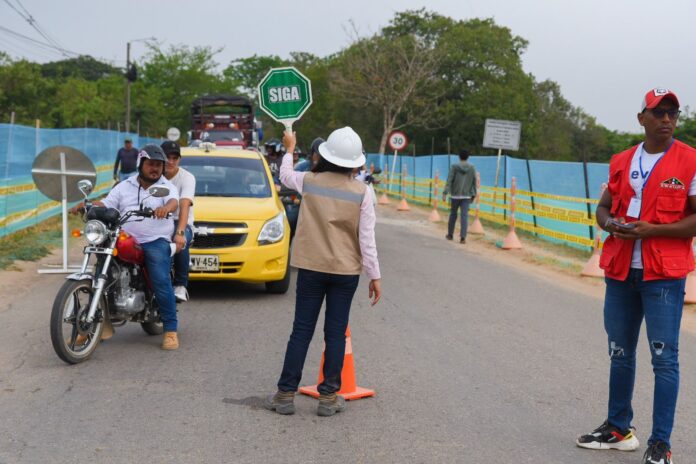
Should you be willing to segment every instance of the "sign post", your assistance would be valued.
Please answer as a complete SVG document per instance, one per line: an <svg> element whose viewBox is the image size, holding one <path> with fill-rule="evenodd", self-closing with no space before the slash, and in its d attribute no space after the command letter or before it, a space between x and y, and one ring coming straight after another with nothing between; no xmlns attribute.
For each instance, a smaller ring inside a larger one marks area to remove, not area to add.
<svg viewBox="0 0 696 464"><path fill-rule="evenodd" d="M389 191L391 194L392 186L393 174L396 169L396 161L398 152L404 149L408 144L408 139L405 133L398 131L393 131L389 136L387 141L390 148L394 151L394 155L393 159L392 168L390 172L389 185Z"/></svg>
<svg viewBox="0 0 696 464"><path fill-rule="evenodd" d="M498 120L492 119L486 119L485 126L484 138L482 146L485 148L494 148L498 149L494 187L497 189L499 183L500 163L503 149L513 151L518 151L521 131L521 122L517 121ZM494 189L494 204L495 202L496 192ZM493 207L493 215L495 212L495 207Z"/></svg>
<svg viewBox="0 0 696 464"><path fill-rule="evenodd" d="M292 124L300 118L312 103L311 81L294 67L272 68L265 76L258 85L259 107L273 119L283 124L288 132L292 132Z"/></svg>

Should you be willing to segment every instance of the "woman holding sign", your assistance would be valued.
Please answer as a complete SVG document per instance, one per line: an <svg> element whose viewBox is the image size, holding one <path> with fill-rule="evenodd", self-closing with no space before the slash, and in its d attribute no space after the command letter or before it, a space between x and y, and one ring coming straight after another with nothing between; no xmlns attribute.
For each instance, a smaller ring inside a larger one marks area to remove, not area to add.
<svg viewBox="0 0 696 464"><path fill-rule="evenodd" d="M319 397L318 416L330 416L345 409L345 399L337 394L341 386L341 375L345 351L345 337L352 300L358 284L360 272L364 270L370 280L369 295L374 306L381 298L380 275L374 232L376 219L371 190L363 183L352 178L352 170L365 164L361 139L349 126L335 130L318 149L320 158L314 172L295 172L292 167L292 156L296 143L295 133L285 132L283 141L287 149L280 168L280 179L283 184L303 194L291 261L291 265L298 268L295 316L277 392L266 399L265 407L280 414L291 414L295 412L294 397L299 385L308 348L316 326L322 304L326 298L325 327L325 360L323 368L324 381L318 385Z"/></svg>

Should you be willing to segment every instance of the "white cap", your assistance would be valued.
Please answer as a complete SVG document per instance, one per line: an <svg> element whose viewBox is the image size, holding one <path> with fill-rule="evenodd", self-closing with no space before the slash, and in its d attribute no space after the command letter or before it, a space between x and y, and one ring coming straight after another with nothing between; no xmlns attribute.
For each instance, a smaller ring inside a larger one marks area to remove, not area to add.
<svg viewBox="0 0 696 464"><path fill-rule="evenodd" d="M349 168L356 168L365 164L366 158L363 153L361 140L358 134L351 128L347 126L342 128L337 129L330 134L326 142L320 144L318 150L321 156L328 161L338 166Z"/></svg>

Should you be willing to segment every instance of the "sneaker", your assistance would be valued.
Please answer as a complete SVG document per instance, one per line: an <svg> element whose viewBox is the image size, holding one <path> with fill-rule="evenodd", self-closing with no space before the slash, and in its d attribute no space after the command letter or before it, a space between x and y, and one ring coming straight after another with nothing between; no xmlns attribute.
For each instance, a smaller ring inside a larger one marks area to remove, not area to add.
<svg viewBox="0 0 696 464"><path fill-rule="evenodd" d="M177 302L184 302L188 301L188 292L186 287L184 286L174 286L174 292Z"/></svg>
<svg viewBox="0 0 696 464"><path fill-rule="evenodd" d="M639 442L635 435L635 429L632 427L626 430L621 430L605 421L605 422L591 433L579 437L576 441L576 445L583 448L601 450L614 449L624 451L635 451L639 446Z"/></svg>
<svg viewBox="0 0 696 464"><path fill-rule="evenodd" d="M325 417L332 416L337 413L344 411L345 407L345 399L341 396L335 394L328 395L319 395L319 404L317 410L317 415Z"/></svg>
<svg viewBox="0 0 696 464"><path fill-rule="evenodd" d="M264 401L264 408L282 415L291 415L295 413L294 397L296 393L292 392L284 392L279 390L274 394L267 396Z"/></svg>
<svg viewBox="0 0 696 464"><path fill-rule="evenodd" d="M179 344L177 332L173 332L164 332L161 348L165 350L176 350L179 348Z"/></svg>
<svg viewBox="0 0 696 464"><path fill-rule="evenodd" d="M449 240L453 240L453 236L448 234L447 236L446 234L446 239Z"/></svg>
<svg viewBox="0 0 696 464"><path fill-rule="evenodd" d="M649 446L643 457L642 464L673 464L672 455L669 445L663 442L659 441Z"/></svg>
<svg viewBox="0 0 696 464"><path fill-rule="evenodd" d="M464 244L466 243L466 239L464 238L460 238L460 244Z"/></svg>

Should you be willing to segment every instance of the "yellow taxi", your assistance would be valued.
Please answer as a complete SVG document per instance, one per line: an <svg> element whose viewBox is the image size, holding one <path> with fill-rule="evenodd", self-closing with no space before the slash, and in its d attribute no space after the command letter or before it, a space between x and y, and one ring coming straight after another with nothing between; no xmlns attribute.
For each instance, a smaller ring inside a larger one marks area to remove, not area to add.
<svg viewBox="0 0 696 464"><path fill-rule="evenodd" d="M194 238L190 251L189 279L193 281L208 281L233 280L254 283L264 283L268 293L285 293L288 289L290 280L289 259L290 229L283 205L275 188L270 170L261 153L255 150L229 147L219 148L211 143L205 143L198 147L182 147L181 166L196 177L196 187L194 205Z"/></svg>

